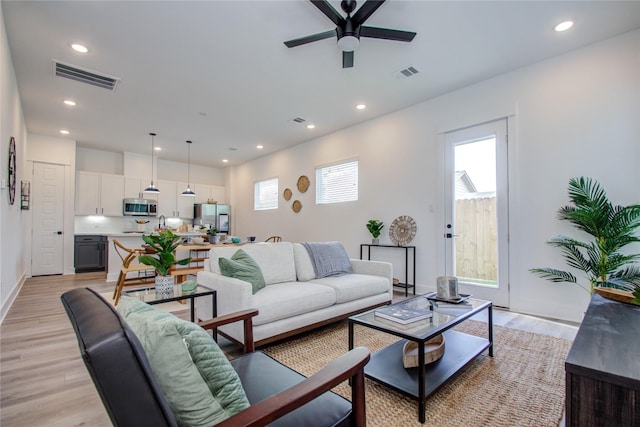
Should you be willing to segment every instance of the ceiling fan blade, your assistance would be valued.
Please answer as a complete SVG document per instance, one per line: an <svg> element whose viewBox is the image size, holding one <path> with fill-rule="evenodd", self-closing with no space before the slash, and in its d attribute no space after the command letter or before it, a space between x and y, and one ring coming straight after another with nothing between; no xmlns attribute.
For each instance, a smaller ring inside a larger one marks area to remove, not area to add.
<svg viewBox="0 0 640 427"><path fill-rule="evenodd" d="M285 45L290 48L317 41L333 37L338 37L335 29L328 31L307 36L283 42Z"/></svg>
<svg viewBox="0 0 640 427"><path fill-rule="evenodd" d="M325 15L337 26L343 26L344 23L344 19L341 14L336 11L326 0L311 0L312 3Z"/></svg>
<svg viewBox="0 0 640 427"><path fill-rule="evenodd" d="M376 38L381 39L400 41L409 42L413 40L417 33L413 32L373 27L362 26L360 29L360 37Z"/></svg>
<svg viewBox="0 0 640 427"><path fill-rule="evenodd" d="M347 52L343 51L343 68L352 68L354 64L354 52L352 51Z"/></svg>
<svg viewBox="0 0 640 427"><path fill-rule="evenodd" d="M352 20L356 26L360 26L383 4L385 0L379 0L381 1L373 0L367 0L362 5L356 12L352 18Z"/></svg>

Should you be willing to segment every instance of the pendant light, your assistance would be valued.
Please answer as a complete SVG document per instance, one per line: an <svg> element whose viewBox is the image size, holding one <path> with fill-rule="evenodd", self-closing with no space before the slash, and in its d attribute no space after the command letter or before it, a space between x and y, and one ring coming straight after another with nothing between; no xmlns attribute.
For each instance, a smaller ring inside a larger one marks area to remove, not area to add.
<svg viewBox="0 0 640 427"><path fill-rule="evenodd" d="M194 196L197 194L191 190L190 185L190 149L192 142L193 141L187 140L186 142L188 146L188 178L187 189L181 193L184 196Z"/></svg>
<svg viewBox="0 0 640 427"><path fill-rule="evenodd" d="M148 133L151 137L151 182L149 186L142 191L145 193L159 193L159 189L154 185L153 177L154 173L154 154L153 156L154 148L154 137L157 135L154 133Z"/></svg>

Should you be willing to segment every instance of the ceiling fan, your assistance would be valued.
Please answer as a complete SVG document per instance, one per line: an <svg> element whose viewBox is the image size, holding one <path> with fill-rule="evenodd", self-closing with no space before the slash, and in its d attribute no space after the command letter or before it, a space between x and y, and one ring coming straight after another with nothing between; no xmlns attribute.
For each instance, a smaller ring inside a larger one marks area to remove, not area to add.
<svg viewBox="0 0 640 427"><path fill-rule="evenodd" d="M416 34L415 32L364 26L364 22L386 1L366 0L352 17L351 13L356 9L356 0L341 0L341 9L347 14L346 19L333 8L327 0L309 0L337 26L335 29L287 41L283 43L290 48L336 36L339 48L343 51L343 68L352 68L354 63L354 51L359 45L360 37L365 37L408 42L412 41Z"/></svg>

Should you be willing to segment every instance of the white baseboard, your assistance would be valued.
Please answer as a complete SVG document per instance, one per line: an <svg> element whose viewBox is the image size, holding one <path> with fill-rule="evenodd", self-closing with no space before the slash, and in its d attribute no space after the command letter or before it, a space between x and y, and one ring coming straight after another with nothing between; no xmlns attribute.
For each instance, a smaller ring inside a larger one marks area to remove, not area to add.
<svg viewBox="0 0 640 427"><path fill-rule="evenodd" d="M5 317L23 286L26 280L26 275L23 274L17 284L13 289L6 300L3 304L0 310L0 323L4 322Z"/></svg>

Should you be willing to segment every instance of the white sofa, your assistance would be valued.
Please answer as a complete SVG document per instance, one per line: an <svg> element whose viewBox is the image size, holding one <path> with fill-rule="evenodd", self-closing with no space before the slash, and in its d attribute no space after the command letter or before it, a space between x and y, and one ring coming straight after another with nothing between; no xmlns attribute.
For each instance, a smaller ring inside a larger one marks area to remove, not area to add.
<svg viewBox="0 0 640 427"><path fill-rule="evenodd" d="M259 309L259 313L253 320L253 332L256 345L261 345L345 318L352 314L392 302L392 264L385 262L350 259L353 273L316 279L312 261L305 247L299 243L281 242L248 244L240 246L218 247L211 249L203 270L197 274L197 284L217 290L217 311L218 315L251 308ZM220 257L230 258L240 248L255 260L262 272L266 286L252 295L252 285L248 282L221 275L218 263ZM239 343L243 342L242 324L233 324L219 328L223 334ZM196 312L199 320L211 318L211 299L198 297Z"/></svg>

